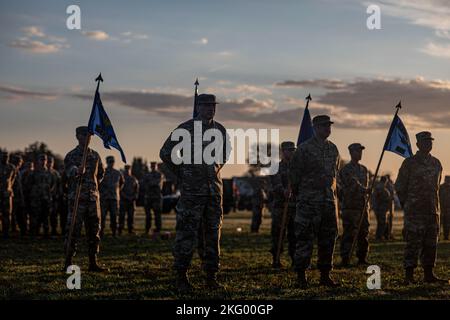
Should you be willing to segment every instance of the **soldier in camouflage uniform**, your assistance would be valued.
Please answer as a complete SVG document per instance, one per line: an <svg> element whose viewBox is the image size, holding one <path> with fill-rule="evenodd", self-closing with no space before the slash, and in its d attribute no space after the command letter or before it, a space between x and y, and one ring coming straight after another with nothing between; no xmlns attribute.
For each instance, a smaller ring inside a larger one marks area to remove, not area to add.
<svg viewBox="0 0 450 320"><path fill-rule="evenodd" d="M207 275L207 286L212 289L220 288L216 276L219 269L220 238L223 215L222 206L222 181L220 175L220 171L228 157L226 146L229 142L225 128L213 119L215 114L216 104L215 95L201 94L198 98L197 108L199 115L195 118L182 123L176 130L185 129L189 133L192 153L186 156L191 160L177 164L179 159L172 159L171 155L173 147L179 143L171 140L171 136L168 137L160 151L160 157L170 170L177 175L180 187L181 195L176 207L176 237L173 251L174 259L174 268L177 273L176 286L181 292L193 289L187 278L187 270L190 265L195 248L197 244L203 268ZM200 124L202 137L206 130L212 129L214 133L220 135L223 141L223 152L221 149L216 155L220 160L208 164L202 159L201 163L194 163L193 153L202 152L211 142L204 141L200 151L194 143L194 128L199 128Z"/></svg>
<svg viewBox="0 0 450 320"><path fill-rule="evenodd" d="M443 232L444 241L445 240L449 240L450 224L450 176L445 176L445 178L444 182L440 187L439 195L440 199L441 217L441 221Z"/></svg>
<svg viewBox="0 0 450 320"><path fill-rule="evenodd" d="M86 230L86 235L88 243L89 265L89 271L100 272L105 270L97 264L97 255L99 251L100 235L100 211L98 185L102 181L104 174L104 169L99 154L88 147L88 151L85 169L83 172L82 162L84 146L88 135L88 127L83 126L76 129L76 137L78 141L78 146L68 153L64 160L64 165L68 181L68 204L69 212L67 217L67 221L65 242L66 258L64 272L72 263L72 258L76 252L77 242L80 236L83 222ZM69 246L69 231L71 226L77 187L81 177L81 189L72 237Z"/></svg>
<svg viewBox="0 0 450 320"><path fill-rule="evenodd" d="M113 156L106 157L107 167L105 171L104 178L100 184L99 191L100 189L100 200L102 216L101 217L101 237L103 237L105 229L108 212L110 213L110 225L112 232L112 236L115 237L117 228L117 213L119 212L120 190L122 189L124 182L124 178L120 171L114 169L115 160Z"/></svg>
<svg viewBox="0 0 450 320"><path fill-rule="evenodd" d="M54 188L55 187L53 178L47 167L47 154L40 154L37 159L35 170L28 176L25 182L30 188L30 203L31 207L30 226L30 232L33 237L39 235L41 224L44 232L44 237L49 237L49 220L52 207L52 196Z"/></svg>
<svg viewBox="0 0 450 320"><path fill-rule="evenodd" d="M363 212L368 191L369 175L367 168L359 163L362 158L362 154L365 147L358 143L354 143L348 146L351 158L351 161L342 168L339 173L340 181L342 189L342 210L343 232L341 242L340 254L342 259L342 266L347 267L350 262L350 253L352 244L355 237L357 246L356 255L358 258L358 264L367 264L366 260L369 248L368 236L369 234L369 209ZM362 224L357 235L357 231L362 218Z"/></svg>
<svg viewBox="0 0 450 320"><path fill-rule="evenodd" d="M131 234L134 232L134 222L135 204L139 194L139 185L138 181L131 173L131 165L125 165L124 172L124 185L121 191L120 200L120 206L119 227L118 231L120 236L125 224L125 217L127 214L127 219L128 233Z"/></svg>
<svg viewBox="0 0 450 320"><path fill-rule="evenodd" d="M415 155L404 160L399 171L395 185L396 191L404 211L404 228L406 243L404 255L405 283L408 284L414 283L414 270L417 266L417 262L420 254L421 264L424 270L424 282L448 282L447 280L443 280L436 277L433 272L435 264L437 249L437 244L439 233L439 188L441 179L442 169L441 162L430 154L433 143L433 139L430 132L421 132L416 135L418 151Z"/></svg>
<svg viewBox="0 0 450 320"><path fill-rule="evenodd" d="M394 201L395 191L395 187L393 182L390 177L390 175L386 175L387 183L386 181L386 186L391 196L388 211L386 226L385 231L385 238L388 240L394 240L393 231L393 225L395 209Z"/></svg>
<svg viewBox="0 0 450 320"><path fill-rule="evenodd" d="M55 162L52 156L48 157L47 167L51 175L52 175L54 188L52 194L52 199L50 215L51 235L54 236L58 235L57 231L58 221L58 215L61 215L60 210L61 210L60 205L61 200L59 199L62 195L61 175L58 171L54 169L54 164Z"/></svg>
<svg viewBox="0 0 450 320"><path fill-rule="evenodd" d="M264 186L264 182L263 177L256 176L252 170L249 180L251 187L252 185L253 193L251 199L252 212L251 227L251 233L258 233L263 217L263 212L265 196Z"/></svg>
<svg viewBox="0 0 450 320"><path fill-rule="evenodd" d="M12 210L12 205L14 193L13 192L13 187L16 175L16 171L14 165L9 163L9 155L6 151L2 152L0 151L1 155L0 170L0 211L2 226L2 230L3 238L5 239L9 238L9 233Z"/></svg>
<svg viewBox="0 0 450 320"><path fill-rule="evenodd" d="M155 228L154 232L156 233L160 232L162 226L161 217L162 197L161 192L162 176L157 167L157 162L151 162L150 167L150 171L144 175L143 179L144 197L144 206L146 215L145 226L145 234L149 234L151 228L152 222L152 209L154 214L155 220Z"/></svg>
<svg viewBox="0 0 450 320"><path fill-rule="evenodd" d="M294 258L296 242L295 235L295 226L294 221L296 209L296 202L295 195L291 194L291 189L289 183L289 163L296 148L294 143L290 141L285 141L281 143L281 154L282 158L279 165L277 174L270 176L270 185L273 196L273 205L271 231L272 244L271 251L273 258L273 262L272 264L274 268L281 268L281 262L276 257L281 230L285 204L288 200L287 214L283 232L283 241L287 229L288 248L288 252L293 265L294 263ZM281 246L280 255L283 249L283 246Z"/></svg>
<svg viewBox="0 0 450 320"><path fill-rule="evenodd" d="M25 214L25 202L23 189L22 168L23 162L23 158L19 155L13 155L11 158L11 163L15 166L16 170L16 177L13 186L13 191L14 195L13 199L12 218L11 225L12 223L12 231L15 232L15 224L17 224L19 228L21 235L22 236L26 235L27 229L26 231L27 226Z"/></svg>
<svg viewBox="0 0 450 320"><path fill-rule="evenodd" d="M338 149L332 142L327 139L331 133L331 125L330 116L320 115L313 118L314 136L300 145L294 154L290 164L290 180L292 191L297 193L297 201L295 221L296 242L295 263L295 269L298 275L298 288L307 288L306 271L310 266L314 240L318 239L318 260L317 264L321 274L320 284L325 286L334 287L338 285L330 276L333 265L333 253L338 230L337 217L336 181L338 175L340 160Z"/></svg>
<svg viewBox="0 0 450 320"><path fill-rule="evenodd" d="M387 225L387 214L392 204L392 196L387 187L387 177L384 175L376 185L373 192L372 197L373 209L376 217L377 223L376 236L376 240L380 241L384 238L388 241L386 229Z"/></svg>

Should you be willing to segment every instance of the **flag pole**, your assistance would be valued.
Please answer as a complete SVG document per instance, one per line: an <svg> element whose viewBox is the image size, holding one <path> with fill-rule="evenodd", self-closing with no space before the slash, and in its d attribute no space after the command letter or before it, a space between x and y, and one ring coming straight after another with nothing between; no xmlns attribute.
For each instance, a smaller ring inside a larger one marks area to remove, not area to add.
<svg viewBox="0 0 450 320"><path fill-rule="evenodd" d="M198 90L199 82L197 77L196 80L194 84L195 88L194 93L194 104L193 117L194 119L197 115L197 104Z"/></svg>
<svg viewBox="0 0 450 320"><path fill-rule="evenodd" d="M365 202L363 211L361 212L361 216L358 225L357 231L353 237L352 245L350 250L349 259L351 259L353 254L358 236L361 228L365 213L368 207L368 204L370 200L373 190L379 171L385 152L388 141L392 131L394 122L402 106L401 107L401 100L396 106L396 111L392 121L390 129L386 138L385 145L384 143L383 149L378 162L374 176L369 189L365 197Z"/></svg>
<svg viewBox="0 0 450 320"><path fill-rule="evenodd" d="M83 149L83 154L82 158L81 167L82 168L81 173L78 178L76 193L74 204L74 207L72 213L71 222L69 230L67 243L66 246L66 262L70 258L69 255L73 253L71 253L71 245L73 232L75 225L76 220L79 206L79 202L81 191L83 176L85 172L88 150L88 146L89 146L92 134L88 132ZM97 83L96 93L99 89L100 82L104 82L100 72L98 77L94 80L98 82Z"/></svg>

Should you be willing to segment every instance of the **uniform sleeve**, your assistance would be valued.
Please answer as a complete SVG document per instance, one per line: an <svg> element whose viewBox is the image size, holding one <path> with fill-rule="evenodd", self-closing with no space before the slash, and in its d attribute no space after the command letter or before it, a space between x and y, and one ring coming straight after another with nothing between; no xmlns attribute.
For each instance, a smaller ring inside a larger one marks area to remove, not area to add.
<svg viewBox="0 0 450 320"><path fill-rule="evenodd" d="M139 194L140 186L139 182L136 178L135 180L134 191L134 198L137 199Z"/></svg>
<svg viewBox="0 0 450 320"><path fill-rule="evenodd" d="M160 154L159 154L162 161L162 162L166 164L169 170L171 170L176 176L177 174L177 164L173 163L171 155L173 147L179 142L177 141L172 141L171 138L173 131L166 140L160 150Z"/></svg>
<svg viewBox="0 0 450 320"><path fill-rule="evenodd" d="M301 147L300 147L295 151L289 166L289 173L290 171L289 179L292 189L295 193L297 191L301 181L301 178L303 174L305 166L305 161L304 156L305 152L303 148Z"/></svg>
<svg viewBox="0 0 450 320"><path fill-rule="evenodd" d="M104 172L104 167L100 156L97 154L98 161L97 176L97 182L100 184L101 181L103 180L105 171Z"/></svg>
<svg viewBox="0 0 450 320"><path fill-rule="evenodd" d="M399 171L396 182L395 183L395 189L397 193L400 202L402 206L403 206L406 200L409 180L409 162L407 158L402 164L399 170Z"/></svg>

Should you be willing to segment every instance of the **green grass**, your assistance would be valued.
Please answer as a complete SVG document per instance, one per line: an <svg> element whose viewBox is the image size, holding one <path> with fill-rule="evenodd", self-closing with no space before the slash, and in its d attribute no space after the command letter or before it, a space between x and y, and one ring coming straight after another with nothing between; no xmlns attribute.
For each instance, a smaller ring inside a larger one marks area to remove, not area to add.
<svg viewBox="0 0 450 320"><path fill-rule="evenodd" d="M171 250L173 238L169 240L155 240L141 236L143 223L143 211L139 208L136 221L139 235L133 236L125 235L114 240L108 232L101 245L100 261L110 268L110 273L96 274L85 272L88 262L85 238L80 239L79 251L73 262L81 267L82 275L81 290L67 290L66 285L67 275L62 272L63 253L61 239L38 240L22 239L15 236L8 240L0 240L0 299L203 299L450 299L449 286L423 284L422 282L412 286L403 286L402 281L403 274L402 263L404 242L400 241L371 243L369 259L371 263L379 265L382 273L382 290L368 290L366 286L367 276L363 267L353 267L349 269L334 268L334 277L341 280L342 286L337 289L327 289L318 286L319 272L314 268L310 271L311 287L303 291L294 288L296 274L288 267L290 264L286 252L283 257L284 268L280 271L271 269L270 240L270 216L266 213L260 234L249 234L250 212L231 213L225 216L222 233L221 271L218 278L225 286L225 291L215 293L204 289L204 275L201 271L198 257L195 255L190 273L190 277L196 288L195 292L188 296L180 296L175 293L173 285L172 259ZM450 277L450 241L441 241L438 247L437 274L442 277ZM163 216L165 230L173 231L175 220L173 214ZM395 234L397 239L401 239L401 217L396 219ZM339 262L338 245L335 254L335 262ZM372 240L375 223L372 220L371 235ZM420 267L416 273L417 278L422 277ZM237 232L237 227L241 227L243 232Z"/></svg>

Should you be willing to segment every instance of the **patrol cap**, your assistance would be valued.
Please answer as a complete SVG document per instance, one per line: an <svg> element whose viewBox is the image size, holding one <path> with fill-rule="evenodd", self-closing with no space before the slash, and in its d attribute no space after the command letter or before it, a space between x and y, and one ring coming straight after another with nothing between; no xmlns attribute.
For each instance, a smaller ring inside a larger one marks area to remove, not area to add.
<svg viewBox="0 0 450 320"><path fill-rule="evenodd" d="M115 160L114 156L107 156L106 159L107 162L111 161L115 161Z"/></svg>
<svg viewBox="0 0 450 320"><path fill-rule="evenodd" d="M446 175L448 176L445 176L445 181L446 183L450 183L450 176Z"/></svg>
<svg viewBox="0 0 450 320"><path fill-rule="evenodd" d="M365 148L364 146L359 143L353 143L349 145L348 148L350 151L355 150L364 150Z"/></svg>
<svg viewBox="0 0 450 320"><path fill-rule="evenodd" d="M417 141L431 139L429 140L434 140L434 139L431 134L432 133L427 131L423 131L418 133L417 132L416 137Z"/></svg>
<svg viewBox="0 0 450 320"><path fill-rule="evenodd" d="M315 116L312 121L313 123L313 125L332 124L334 124L333 123L328 115L317 115L319 116Z"/></svg>
<svg viewBox="0 0 450 320"><path fill-rule="evenodd" d="M295 142L289 141L285 141L281 143L281 149L292 149L290 150L296 149L296 147L294 143Z"/></svg>
<svg viewBox="0 0 450 320"><path fill-rule="evenodd" d="M79 135L87 135L89 130L87 126L80 126L76 128L76 134Z"/></svg>
<svg viewBox="0 0 450 320"><path fill-rule="evenodd" d="M218 102L216 102L216 96L212 94L199 94L197 98L197 103L198 105L203 104L218 104Z"/></svg>

